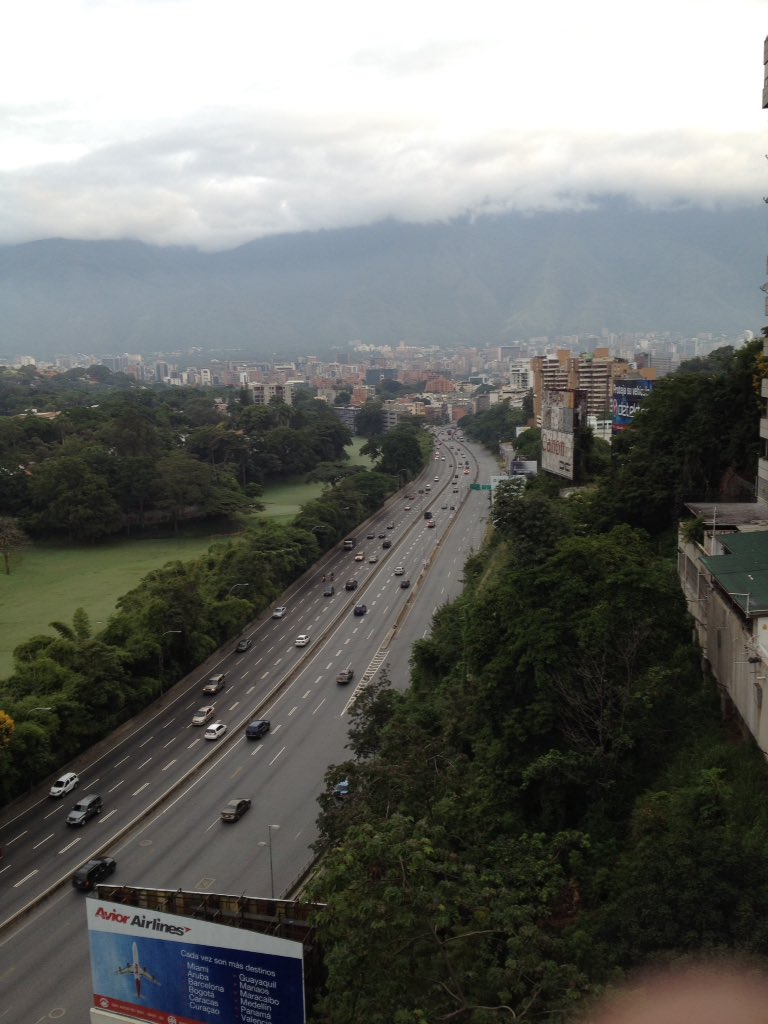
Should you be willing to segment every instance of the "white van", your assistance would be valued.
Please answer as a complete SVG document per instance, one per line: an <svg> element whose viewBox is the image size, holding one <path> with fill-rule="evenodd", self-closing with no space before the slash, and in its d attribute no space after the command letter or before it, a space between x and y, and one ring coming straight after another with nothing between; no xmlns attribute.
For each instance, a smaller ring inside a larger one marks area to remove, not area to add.
<svg viewBox="0 0 768 1024"><path fill-rule="evenodd" d="M76 789L79 783L79 777L73 772L65 774L56 781L49 790L49 796L58 798Z"/></svg>

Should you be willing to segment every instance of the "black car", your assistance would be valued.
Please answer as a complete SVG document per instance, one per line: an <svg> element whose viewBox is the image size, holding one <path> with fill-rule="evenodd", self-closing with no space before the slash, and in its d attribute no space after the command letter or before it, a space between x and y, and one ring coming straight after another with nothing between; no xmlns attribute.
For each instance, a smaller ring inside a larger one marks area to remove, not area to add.
<svg viewBox="0 0 768 1024"><path fill-rule="evenodd" d="M235 649L236 653L244 652L248 650L252 647L252 640L248 638L239 641Z"/></svg>
<svg viewBox="0 0 768 1024"><path fill-rule="evenodd" d="M386 537L386 533L379 533L378 535L379 539L383 539Z"/></svg>
<svg viewBox="0 0 768 1024"><path fill-rule="evenodd" d="M266 720L254 720L247 725L245 733L246 737L250 739L258 739L270 731L271 725L270 721Z"/></svg>
<svg viewBox="0 0 768 1024"><path fill-rule="evenodd" d="M248 798L236 798L230 800L220 812L220 817L222 821L229 822L236 822L251 808L251 800Z"/></svg>
<svg viewBox="0 0 768 1024"><path fill-rule="evenodd" d="M410 581L409 579L405 579L400 581L400 586L402 589L406 589L410 587Z"/></svg>
<svg viewBox="0 0 768 1024"><path fill-rule="evenodd" d="M371 533L373 532L367 534L367 539L375 539L375 533Z"/></svg>
<svg viewBox="0 0 768 1024"><path fill-rule="evenodd" d="M392 544L390 540L385 540L382 544L382 549L387 549L391 548Z"/></svg>
<svg viewBox="0 0 768 1024"><path fill-rule="evenodd" d="M367 605L363 604L359 604L354 607L354 616L364 616L367 612Z"/></svg>
<svg viewBox="0 0 768 1024"><path fill-rule="evenodd" d="M115 871L117 862L111 858L99 858L89 861L75 872L72 879L73 886L82 891L91 891L96 885Z"/></svg>
<svg viewBox="0 0 768 1024"><path fill-rule="evenodd" d="M358 581L355 579L349 579L345 584L345 591L354 591L358 586Z"/></svg>

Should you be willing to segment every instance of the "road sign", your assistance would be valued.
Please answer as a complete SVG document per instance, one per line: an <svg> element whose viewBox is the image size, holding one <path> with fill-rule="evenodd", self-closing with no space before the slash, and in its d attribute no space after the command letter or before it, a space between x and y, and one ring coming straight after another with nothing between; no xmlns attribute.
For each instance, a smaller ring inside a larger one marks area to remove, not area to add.
<svg viewBox="0 0 768 1024"><path fill-rule="evenodd" d="M471 483L473 484L470 484L470 489L473 490L480 490L480 484L475 483Z"/></svg>

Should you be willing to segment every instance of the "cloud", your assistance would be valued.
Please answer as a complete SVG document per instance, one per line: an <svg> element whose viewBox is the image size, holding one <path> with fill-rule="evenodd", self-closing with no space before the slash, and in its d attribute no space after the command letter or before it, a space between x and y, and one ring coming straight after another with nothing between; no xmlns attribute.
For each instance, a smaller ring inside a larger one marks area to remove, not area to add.
<svg viewBox="0 0 768 1024"><path fill-rule="evenodd" d="M532 8L481 0L471 6L395 0L374 21L352 0L330 0L325 5L289 0L273 10L242 0L103 0L29 0L16 14L19 40L39 45L39 61L26 61L23 45L12 50L0 78L0 244L53 236L93 238L131 237L161 244L189 244L208 249L226 248L265 234L369 223L387 216L416 221L449 218L468 211L552 209L583 204L599 193L623 193L645 203L757 203L765 192L759 74L762 57L762 2L732 0L726 21L714 0L649 0L637 24L626 25L622 5L596 0L577 5L548 0ZM43 19L50 19L51 33L38 33Z"/></svg>

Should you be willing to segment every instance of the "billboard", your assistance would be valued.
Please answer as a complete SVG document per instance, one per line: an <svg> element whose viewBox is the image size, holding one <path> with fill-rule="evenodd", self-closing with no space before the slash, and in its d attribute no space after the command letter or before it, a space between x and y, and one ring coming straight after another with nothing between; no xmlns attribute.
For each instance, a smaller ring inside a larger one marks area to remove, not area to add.
<svg viewBox="0 0 768 1024"><path fill-rule="evenodd" d="M643 401L653 389L654 382L642 379L619 379L614 382L612 401L612 434L618 434L627 429L640 409Z"/></svg>
<svg viewBox="0 0 768 1024"><path fill-rule="evenodd" d="M570 480L574 479L574 443L575 435L571 433L542 428L541 434L542 450L541 464L543 470Z"/></svg>
<svg viewBox="0 0 768 1024"><path fill-rule="evenodd" d="M95 1008L134 1020L163 1024L286 1024L304 1024L305 1017L302 943L239 928L93 898L86 899Z"/></svg>
<svg viewBox="0 0 768 1024"><path fill-rule="evenodd" d="M551 389L544 392L542 405L541 420L542 428L567 433L573 433L577 400L577 392L570 390L557 390Z"/></svg>

